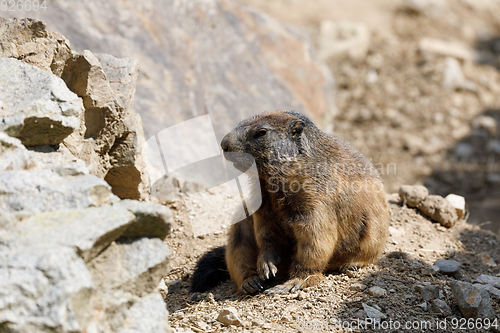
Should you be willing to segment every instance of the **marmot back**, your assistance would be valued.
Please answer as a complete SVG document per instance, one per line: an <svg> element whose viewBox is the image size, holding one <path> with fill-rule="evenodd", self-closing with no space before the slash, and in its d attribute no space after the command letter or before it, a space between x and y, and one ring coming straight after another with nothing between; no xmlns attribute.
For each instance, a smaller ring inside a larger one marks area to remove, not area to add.
<svg viewBox="0 0 500 333"><path fill-rule="evenodd" d="M253 215L231 227L225 258L230 277L234 280L240 292L249 294L264 290L268 286L282 281L286 282L266 290L266 293L292 292L298 289L316 284L325 271L362 266L376 261L381 254L387 238L389 222L389 214L381 180L376 170L366 158L342 139L322 132L304 115L290 111L276 111L261 114L242 122L222 140L221 145L226 157L237 168L245 172L251 162L246 157L228 153L246 153L254 157L257 167L262 198L262 205ZM197 268L193 284L195 292L203 290L203 279L214 280ZM224 259L219 253L219 262Z"/></svg>

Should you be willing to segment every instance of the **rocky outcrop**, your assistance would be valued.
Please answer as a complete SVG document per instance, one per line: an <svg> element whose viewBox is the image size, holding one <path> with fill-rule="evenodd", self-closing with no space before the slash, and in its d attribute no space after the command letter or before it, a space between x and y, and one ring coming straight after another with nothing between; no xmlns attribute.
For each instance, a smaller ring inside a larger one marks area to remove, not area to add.
<svg viewBox="0 0 500 333"><path fill-rule="evenodd" d="M231 1L209 0L168 0L159 5L153 0L119 2L102 0L89 2L73 0L68 2L53 2L50 11L15 12L15 17L35 17L44 21L54 30L60 32L71 41L73 49L107 53L118 57L131 56L138 60L140 72L134 108L142 117L147 138L170 126L200 115L210 114L219 140L241 120L260 112L281 109L292 109L312 116L317 123L324 125L329 123L333 110L333 81L321 63L316 61L307 38L291 27L287 26L272 18ZM14 15L6 11L4 15Z"/></svg>
<svg viewBox="0 0 500 333"><path fill-rule="evenodd" d="M85 109L84 126L64 142L64 146L76 156L83 159L91 168L91 173L103 178L111 185L114 193L121 198L139 199L147 197L150 185L143 154L145 143L140 116L133 112L133 100L137 75L137 62L131 58L119 59L109 55L94 55L88 50L69 58L62 75L69 88L82 98Z"/></svg>
<svg viewBox="0 0 500 333"><path fill-rule="evenodd" d="M111 187L102 179L89 174L82 161L69 154L58 152L36 152L27 150L19 140L0 132L0 212L0 300L0 329L12 332L164 332L169 331L166 306L156 288L160 280L168 271L170 252L162 240L170 231L173 216L168 208L154 203L120 199L111 192Z"/></svg>
<svg viewBox="0 0 500 333"><path fill-rule="evenodd" d="M5 110L1 115L0 130L21 139L26 146L54 145L61 143L59 151L67 151L85 162L91 174L105 179L111 186L113 193L121 198L138 199L146 199L149 195L150 182L146 170L143 154L145 143L140 116L133 111L133 103L138 70L137 60L129 58L120 59L109 55L97 54L87 51L78 54L72 51L67 40L63 36L46 30L45 23L31 19L13 20L0 19L0 56L19 59L27 64L11 59L1 59L0 70L3 74L0 79L0 84L7 87L0 92L1 109Z"/></svg>
<svg viewBox="0 0 500 333"><path fill-rule="evenodd" d="M20 138L25 146L54 145L58 144L80 126L80 116L83 112L82 104L79 98L72 92L68 88L60 78L38 68L14 59L0 58L0 84L1 88L0 93L1 112L0 117L0 130L14 137Z"/></svg>
<svg viewBox="0 0 500 333"><path fill-rule="evenodd" d="M33 20L0 20L0 55L8 58L0 58L0 100L0 332L169 332L168 311L156 287L169 268L170 252L163 240L170 232L173 219L169 208L153 203L119 198L148 198L149 184L142 155L144 140L140 118L132 109L138 63L131 59L118 59L108 55L95 55L88 50L80 54L73 53L63 36L46 31L44 23Z"/></svg>

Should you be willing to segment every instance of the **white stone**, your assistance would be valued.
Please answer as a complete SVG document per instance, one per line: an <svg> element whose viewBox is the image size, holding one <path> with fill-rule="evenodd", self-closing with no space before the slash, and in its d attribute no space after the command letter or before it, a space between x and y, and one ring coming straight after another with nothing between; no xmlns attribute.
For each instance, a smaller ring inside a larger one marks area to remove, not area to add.
<svg viewBox="0 0 500 333"><path fill-rule="evenodd" d="M449 201L456 210L459 219L463 218L463 217L465 213L465 198L461 196L454 194L450 194L445 197L445 198L448 202Z"/></svg>
<svg viewBox="0 0 500 333"><path fill-rule="evenodd" d="M83 105L77 95L70 91L62 79L53 74L15 59L7 58L0 58L0 98L3 103L2 112L0 116L0 130L20 139L25 146L52 145L58 144L80 126L80 116L83 111Z"/></svg>
<svg viewBox="0 0 500 333"><path fill-rule="evenodd" d="M233 307L229 306L231 307L226 307L221 310L218 316L217 320L222 323L228 325L236 325L236 326L241 324L241 321L238 314L237 310Z"/></svg>

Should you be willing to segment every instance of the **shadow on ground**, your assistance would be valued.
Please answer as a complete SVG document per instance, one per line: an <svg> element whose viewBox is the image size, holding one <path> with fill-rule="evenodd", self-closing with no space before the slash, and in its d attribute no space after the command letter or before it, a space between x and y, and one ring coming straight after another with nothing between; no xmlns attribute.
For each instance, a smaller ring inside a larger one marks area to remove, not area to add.
<svg viewBox="0 0 500 333"><path fill-rule="evenodd" d="M456 143L454 147L447 151L447 160L442 165L435 167L430 177L426 180L425 184L431 192L445 196L451 192L465 197L469 214L468 222L498 233L500 229L500 109L487 110L474 120L473 129L470 135Z"/></svg>

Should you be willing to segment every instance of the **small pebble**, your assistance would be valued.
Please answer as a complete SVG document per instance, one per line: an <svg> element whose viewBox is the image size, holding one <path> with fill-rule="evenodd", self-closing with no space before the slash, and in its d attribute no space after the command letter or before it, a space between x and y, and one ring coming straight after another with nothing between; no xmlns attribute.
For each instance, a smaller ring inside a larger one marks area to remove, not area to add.
<svg viewBox="0 0 500 333"><path fill-rule="evenodd" d="M214 302L215 300L213 293L210 292L206 295L205 300L208 302Z"/></svg>
<svg viewBox="0 0 500 333"><path fill-rule="evenodd" d="M198 302L202 300L203 298L204 300L205 295L201 293L196 292L194 293L189 297L189 301L192 302Z"/></svg>
<svg viewBox="0 0 500 333"><path fill-rule="evenodd" d="M350 288L351 290L360 291L364 290L367 287L364 284L357 282L352 284L351 283Z"/></svg>
<svg viewBox="0 0 500 333"><path fill-rule="evenodd" d="M445 301L438 299L434 299L431 303L430 308L430 312L435 313L439 316L441 317L445 317L451 315L452 313L451 309Z"/></svg>
<svg viewBox="0 0 500 333"><path fill-rule="evenodd" d="M489 254L485 252L483 252L478 255L480 259L486 266L491 267L496 267L497 265L497 264Z"/></svg>
<svg viewBox="0 0 500 333"><path fill-rule="evenodd" d="M364 303L362 303L363 308L366 313L367 317L380 321L381 319L385 319L387 316L383 313L377 309L368 305Z"/></svg>
<svg viewBox="0 0 500 333"><path fill-rule="evenodd" d="M420 292L422 297L425 301L431 301L431 300L439 298L439 294L440 290L438 286L432 285L426 285L428 286L423 286Z"/></svg>
<svg viewBox="0 0 500 333"><path fill-rule="evenodd" d="M475 280L477 283L486 284L490 284L497 288L500 288L500 277L497 277L489 275L482 274Z"/></svg>
<svg viewBox="0 0 500 333"><path fill-rule="evenodd" d="M399 195L402 201L403 199L409 207L415 207L427 197L429 193L426 187L419 185L414 186L408 185L402 185L399 190Z"/></svg>
<svg viewBox="0 0 500 333"><path fill-rule="evenodd" d="M461 266L461 263L454 260L452 260L438 259L434 264L438 269L440 273L454 277L458 277L460 276L460 272L459 270Z"/></svg>
<svg viewBox="0 0 500 333"><path fill-rule="evenodd" d="M179 292L182 286L182 281L180 280L174 280L169 283L168 288L169 293L174 293Z"/></svg>
<svg viewBox="0 0 500 333"><path fill-rule="evenodd" d="M367 318L367 315L365 311L364 310L361 310L357 311L354 315L354 317L355 319L364 320Z"/></svg>
<svg viewBox="0 0 500 333"><path fill-rule="evenodd" d="M418 304L418 308L419 306L422 310L426 311L428 310L428 306L427 302L422 302L424 303Z"/></svg>
<svg viewBox="0 0 500 333"><path fill-rule="evenodd" d="M387 294L386 290L377 286L373 286L375 287L371 287L368 291L369 294L374 297L382 297L386 295Z"/></svg>
<svg viewBox="0 0 500 333"><path fill-rule="evenodd" d="M222 323L229 326L229 325L233 325L237 326L241 324L241 321L238 314L237 310L233 307L224 307L219 313L217 320Z"/></svg>
<svg viewBox="0 0 500 333"><path fill-rule="evenodd" d="M475 286L474 287L487 290L491 295L495 295L496 297L500 298L500 289L495 288L493 285L489 284L483 284L477 283L473 285Z"/></svg>

